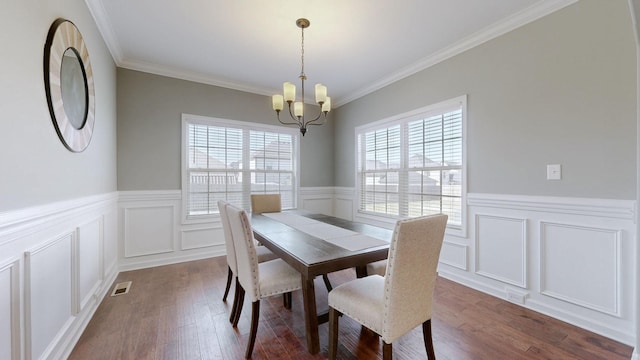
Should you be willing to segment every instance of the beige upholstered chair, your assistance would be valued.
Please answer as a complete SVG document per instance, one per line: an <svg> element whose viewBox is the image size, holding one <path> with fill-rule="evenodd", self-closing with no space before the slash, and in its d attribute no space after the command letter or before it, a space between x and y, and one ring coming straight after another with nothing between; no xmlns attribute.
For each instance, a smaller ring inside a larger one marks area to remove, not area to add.
<svg viewBox="0 0 640 360"><path fill-rule="evenodd" d="M236 275L237 275L237 266L235 249L233 241L227 213L226 208L228 204L224 201L220 200L218 204L225 241L227 263L228 265L228 273L225 291L222 299L225 303L226 301L232 281L236 277L236 282L234 300L230 317L230 321L233 321L238 307L242 308L242 303L238 304L237 300L238 300L239 287ZM256 249L258 262L262 262L272 260L277 258L277 256L265 247L261 246Z"/></svg>
<svg viewBox="0 0 640 360"><path fill-rule="evenodd" d="M383 359L392 359L392 343L400 337L422 323L427 356L431 360L435 359L431 333L431 309L437 266L448 215L434 215L425 217L397 221L389 251L388 263L385 276L373 275L353 280L337 287L330 292L328 299L330 309L329 318L329 359L335 359L337 353L338 319L340 314L345 314L381 336L383 343Z"/></svg>
<svg viewBox="0 0 640 360"><path fill-rule="evenodd" d="M251 211L253 214L257 214L273 212L281 212L281 194L251 194Z"/></svg>
<svg viewBox="0 0 640 360"><path fill-rule="evenodd" d="M366 265L367 275L373 275L378 274L376 275L384 276L386 272L387 262L387 260L382 260L375 262L368 264Z"/></svg>
<svg viewBox="0 0 640 360"><path fill-rule="evenodd" d="M246 212L231 205L227 205L227 211L236 253L238 271L237 275L240 285L239 302L243 303L246 292L249 296L252 303L251 328L245 355L246 359L251 357L256 337L260 310L260 300L270 296L288 293L295 290L301 289L301 274L283 261L279 259L258 263L253 234L249 218ZM239 308L233 325L236 326L241 314L241 308Z"/></svg>

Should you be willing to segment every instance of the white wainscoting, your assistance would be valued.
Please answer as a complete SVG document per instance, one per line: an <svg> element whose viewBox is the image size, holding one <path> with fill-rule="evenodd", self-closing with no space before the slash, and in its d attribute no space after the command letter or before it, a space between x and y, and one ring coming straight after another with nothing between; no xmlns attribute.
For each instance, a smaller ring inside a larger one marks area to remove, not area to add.
<svg viewBox="0 0 640 360"><path fill-rule="evenodd" d="M468 200L471 235L469 242L475 273L464 272L456 268L440 266L440 274L470 286L630 345L634 345L634 309L636 229L635 220L635 201L600 199L542 197L481 194L468 194Z"/></svg>
<svg viewBox="0 0 640 360"><path fill-rule="evenodd" d="M527 234L526 219L513 218L476 214L475 221L476 234L475 243L475 273L523 288L527 288Z"/></svg>
<svg viewBox="0 0 640 360"><path fill-rule="evenodd" d="M224 255L225 251L223 234L218 217L210 221L182 224L182 194L180 190L168 190L166 191L132 191L120 192L119 210L120 246L119 263L121 271L137 269L163 265Z"/></svg>
<svg viewBox="0 0 640 360"><path fill-rule="evenodd" d="M634 344L635 237L635 201L478 194L468 194L468 235L464 238L447 233L441 253L439 271L441 276L628 344ZM181 191L125 192L120 194L120 270L129 270L221 255L225 253L222 229L218 221L190 224L181 224ZM299 189L298 208L391 228L393 221L380 221L355 214L356 199L353 188L314 187Z"/></svg>
<svg viewBox="0 0 640 360"><path fill-rule="evenodd" d="M115 215L117 207L118 193L110 193L0 213L0 359L63 359L67 357L117 275L117 219Z"/></svg>
<svg viewBox="0 0 640 360"><path fill-rule="evenodd" d="M634 305L636 277L636 229L635 220L636 203L632 200L620 200L480 194L468 194L468 238L446 234L440 258L439 274L454 281L595 332L630 345L635 345ZM385 222L377 222L364 216L355 216L356 199L353 188L335 188L334 216L386 226Z"/></svg>
<svg viewBox="0 0 640 360"><path fill-rule="evenodd" d="M307 187L299 189L298 208L321 214L333 215L334 211L334 191L333 187Z"/></svg>
<svg viewBox="0 0 640 360"><path fill-rule="evenodd" d="M182 203L182 194L180 190L168 190L166 191L134 191L120 192L119 208L120 218L120 247L119 262L121 271L157 266L186 261L225 255L223 232L219 219L215 217L211 220L183 224ZM298 208L324 214L334 214L334 187L307 187L300 189L298 196Z"/></svg>
<svg viewBox="0 0 640 360"><path fill-rule="evenodd" d="M21 350L20 345L21 338L20 337L20 299L19 270L20 260L12 260L0 266L0 320L0 350L0 359L20 359Z"/></svg>
<svg viewBox="0 0 640 360"><path fill-rule="evenodd" d="M541 256L540 289L542 294L556 298L615 316L620 317L620 302L621 255L620 250L621 230L563 224L559 223L541 222Z"/></svg>

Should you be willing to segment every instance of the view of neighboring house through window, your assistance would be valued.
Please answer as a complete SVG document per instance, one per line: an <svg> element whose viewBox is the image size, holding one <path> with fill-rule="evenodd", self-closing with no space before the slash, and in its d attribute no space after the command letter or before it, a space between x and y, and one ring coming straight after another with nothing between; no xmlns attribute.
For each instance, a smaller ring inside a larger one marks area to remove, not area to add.
<svg viewBox="0 0 640 360"><path fill-rule="evenodd" d="M214 214L218 213L217 202L222 199L242 208L250 210L250 194L278 193L282 195L282 208L294 208L297 183L296 167L297 161L297 132L286 128L197 116L184 114L183 119L183 190L186 214L189 217Z"/></svg>
<svg viewBox="0 0 640 360"><path fill-rule="evenodd" d="M357 176L358 182L359 202L358 211L362 214L401 218L443 213L449 215L448 226L460 229L463 225L463 201L465 194L464 134L466 111L466 97L461 97L357 128L358 166Z"/></svg>

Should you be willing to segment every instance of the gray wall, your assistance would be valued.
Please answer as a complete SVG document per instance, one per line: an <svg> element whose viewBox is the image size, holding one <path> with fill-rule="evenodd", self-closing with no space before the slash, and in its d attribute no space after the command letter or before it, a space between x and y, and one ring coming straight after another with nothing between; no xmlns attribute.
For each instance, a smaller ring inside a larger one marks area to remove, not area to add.
<svg viewBox="0 0 640 360"><path fill-rule="evenodd" d="M635 199L636 190L636 53L631 21L627 1L584 0L513 31L339 108L335 111L336 125L336 149L335 186L355 186L354 157L337 155L354 153L354 127L468 93L467 156L469 193L486 193L628 199ZM562 181L546 181L546 164L562 164Z"/></svg>
<svg viewBox="0 0 640 360"><path fill-rule="evenodd" d="M119 68L117 72L118 132L118 189L122 191L129 190L169 190L181 188L181 165L180 161L181 147L181 114L185 113L213 117L275 125L279 124L271 107L270 97L125 69ZM333 186L333 120L329 120L327 125L311 127L301 141L301 186Z"/></svg>
<svg viewBox="0 0 640 360"><path fill-rule="evenodd" d="M83 0L37 1L3 0L0 13L0 47L3 51L0 60L0 109L2 129L0 135L0 212L75 198L116 191L116 75L115 64ZM93 137L87 149L81 153L72 153L65 148L58 138L48 110L44 87L43 63L44 47L49 27L58 16L73 21L81 32L89 51L94 75L96 103L96 117Z"/></svg>

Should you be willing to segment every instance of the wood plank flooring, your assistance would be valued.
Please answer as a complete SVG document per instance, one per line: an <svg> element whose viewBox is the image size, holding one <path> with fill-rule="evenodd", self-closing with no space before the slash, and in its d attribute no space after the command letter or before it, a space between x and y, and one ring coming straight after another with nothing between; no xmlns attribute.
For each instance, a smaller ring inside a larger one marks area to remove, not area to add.
<svg viewBox="0 0 640 360"><path fill-rule="evenodd" d="M251 303L246 300L238 327L234 330L228 320L232 302L232 290L227 303L222 302L227 270L225 257L214 258L121 273L115 282L133 281L130 293L116 297L106 296L71 354L69 359L243 359L250 323ZM608 360L631 359L631 347L460 285L440 277L436 284L434 312L432 323L435 352L438 360L495 359L604 359ZM320 326L321 352L314 356L307 353L306 348L301 292L295 292L292 310L283 309L281 295L262 301L259 326L253 359L326 359L328 344L328 323ZM365 330L348 317L341 317L340 324L338 359L381 359L383 346L377 336ZM394 359L403 360L427 358L419 326L393 344ZM334 286L355 278L355 270L347 270L329 275ZM317 279L316 288L320 309L326 309L326 291L321 279Z"/></svg>

